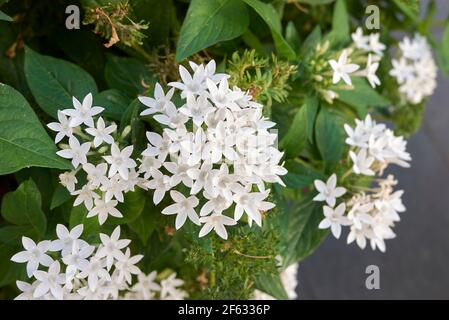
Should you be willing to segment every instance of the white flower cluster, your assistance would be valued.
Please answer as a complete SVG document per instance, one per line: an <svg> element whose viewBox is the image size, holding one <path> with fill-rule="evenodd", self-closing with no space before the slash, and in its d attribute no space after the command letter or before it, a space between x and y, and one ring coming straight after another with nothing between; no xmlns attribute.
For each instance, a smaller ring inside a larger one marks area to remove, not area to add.
<svg viewBox="0 0 449 320"><path fill-rule="evenodd" d="M139 97L140 101L148 108L141 113L142 116L150 115L163 126L162 134L147 132L148 146L142 153L142 157L138 172L143 174L147 182L144 186L154 190L153 200L155 204L160 203L168 190L174 203L163 209L161 214L176 215L175 228L179 229L183 226L187 218L197 225L203 224L199 234L200 238L213 230L225 240L228 236L225 226L235 225L245 212L248 216L248 223L262 224L262 212L272 209L275 205L265 200L271 191L265 188L265 183L283 183L279 176L288 173L279 163L283 155L276 147L277 135L268 131L276 124L269 121L262 115L262 106L252 100L251 96L236 87L230 89L228 83L228 74L215 74L216 64L212 59L206 66L190 62L193 74L181 65L179 69L181 81L169 83L172 88L165 94L160 84L156 84L154 97ZM178 109L171 100L176 89L180 90L180 97L185 103ZM234 211L233 218L223 213L232 207ZM188 196L181 193L183 189L188 191Z"/></svg>
<svg viewBox="0 0 449 320"><path fill-rule="evenodd" d="M188 296L187 292L179 288L184 284L183 280L176 278L176 273L172 273L166 278L162 280L158 283L156 282L158 275L156 271L154 271L147 275L143 274L138 274L138 280L125 295L123 299L132 300L183 300Z"/></svg>
<svg viewBox="0 0 449 320"><path fill-rule="evenodd" d="M329 63L333 71L333 76L332 80L333 84L339 83L341 79L348 85L351 86L352 82L350 75L366 77L370 84L373 88L380 85L380 81L376 74L376 72L379 66L379 62L383 56L383 52L385 49L385 45L379 41L380 33L373 33L368 36L363 35L362 29L358 28L355 33L352 34L353 43L355 48L347 48L343 50L337 60L329 60ZM360 69L360 65L355 63L351 63L351 56L353 55L366 56L366 66L364 70L356 71Z"/></svg>
<svg viewBox="0 0 449 320"><path fill-rule="evenodd" d="M348 136L345 142L351 146L350 156L353 162L353 170L356 174L360 174L372 176L378 173L381 175L388 165L392 163L405 167L409 167L410 155L406 150L407 141L401 136L395 136L392 130L388 129L384 124L377 124L368 113L365 120L355 120L356 124L355 129L345 123L344 128Z"/></svg>
<svg viewBox="0 0 449 320"><path fill-rule="evenodd" d="M393 67L390 73L396 80L399 85L399 90L404 101L414 104L421 103L423 99L432 94L436 87L437 67L432 55L431 49L425 37L416 33L413 39L406 37L399 43L400 53L400 58L391 60Z"/></svg>
<svg viewBox="0 0 449 320"><path fill-rule="evenodd" d="M110 236L100 233L101 244L94 246L79 238L83 231L83 225L78 225L69 231L65 226L58 224L56 228L57 239L52 241L46 240L36 244L31 238L23 237L22 242L25 250L14 255L10 260L20 263L27 263L27 277L36 279L31 284L19 281L17 283L18 288L23 292L16 299L65 299L69 300L76 299L118 299L120 291L127 289L132 282L132 275L137 275L141 273L140 269L134 265L142 259L142 255L131 256L128 246L131 241L127 239L120 239L120 226L116 227ZM47 270L39 269L39 266L47 267Z"/></svg>
<svg viewBox="0 0 449 320"><path fill-rule="evenodd" d="M294 300L298 298L298 295L296 291L298 284L297 275L298 273L299 263L294 263L281 272L280 275L281 282L288 296L289 300ZM253 294L253 300L275 300L275 298L270 295L266 293L256 289Z"/></svg>
<svg viewBox="0 0 449 320"><path fill-rule="evenodd" d="M323 206L323 213L325 217L319 224L320 229L330 228L333 235L338 239L341 234L342 226L350 226L350 232L347 239L348 244L354 241L364 250L368 239L373 250L377 248L383 252L386 250L384 240L394 238L395 235L391 228L400 220L399 213L405 211L401 198L403 193L402 189L394 192L393 187L398 183L391 174L385 179L378 179L379 188L367 188L362 192L357 192L348 202L342 202L334 208L337 198L345 194L347 190L342 187L337 187L337 179L335 173L325 182L316 179L314 183L319 194L313 200L318 201L326 201L328 205ZM377 124L368 114L365 120L357 120L355 129L345 123L345 129L348 135L346 142L352 149L349 154L353 162L352 171L356 174L372 176L376 174L382 175L383 172L390 163L394 163L404 167L409 167L410 155L406 151L406 142L402 136L397 137L383 124Z"/></svg>
<svg viewBox="0 0 449 320"><path fill-rule="evenodd" d="M135 168L137 164L131 157L133 146L128 146L120 150L115 138L117 127L114 123L107 123L100 115L104 108L97 106L92 106L92 94L87 94L82 103L73 96L73 108L58 111L58 122L49 123L48 127L52 130L57 132L55 143L59 143L63 138L68 137L68 145L62 144L63 149L56 153L63 158L70 159L75 170L60 175L60 181L75 198L74 206L84 204L88 211L88 217L98 216L99 223L103 224L109 215L116 217L123 217L116 207L118 203L124 201L124 193L135 190L135 186L142 186L143 179L139 178ZM76 184L78 183L77 174L83 170L87 177L87 182L76 190ZM93 116L98 116L95 122Z"/></svg>

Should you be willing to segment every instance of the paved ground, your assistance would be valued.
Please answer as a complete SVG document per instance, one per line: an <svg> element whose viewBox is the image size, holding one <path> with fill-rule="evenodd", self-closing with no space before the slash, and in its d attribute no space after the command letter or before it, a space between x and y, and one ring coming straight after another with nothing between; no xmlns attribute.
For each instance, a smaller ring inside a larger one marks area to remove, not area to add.
<svg viewBox="0 0 449 320"><path fill-rule="evenodd" d="M299 296L303 299L449 299L449 147L449 79L440 76L437 90L428 103L422 130L409 141L408 148L413 158L411 169L394 168L393 172L398 179L401 188L405 190L404 202L408 210L402 216L402 220L395 229L398 238L387 242L387 250L385 254L368 249L361 251L355 245L347 246L343 238L339 240L329 237L315 253L300 265L299 278ZM380 267L380 290L366 290L365 285L365 267L372 264ZM443 17L448 11L444 10ZM445 2L447 8L449 2Z"/></svg>

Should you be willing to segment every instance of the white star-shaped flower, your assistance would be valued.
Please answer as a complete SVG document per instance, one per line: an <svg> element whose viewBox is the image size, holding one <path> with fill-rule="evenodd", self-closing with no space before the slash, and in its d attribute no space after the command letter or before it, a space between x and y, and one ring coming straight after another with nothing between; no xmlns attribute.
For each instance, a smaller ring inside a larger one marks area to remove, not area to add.
<svg viewBox="0 0 449 320"><path fill-rule="evenodd" d="M333 73L333 80L332 78L333 84L339 83L340 79L342 79L348 85L352 85L352 82L350 77L349 74L354 72L358 70L360 66L356 64L349 64L347 63L348 57L348 52L345 48L345 50L343 50L338 60L338 62L334 60L330 60L329 63L331 66L334 72Z"/></svg>
<svg viewBox="0 0 449 320"><path fill-rule="evenodd" d="M346 193L346 189L342 187L337 187L337 178L335 173L328 178L326 183L320 180L315 180L314 183L316 189L319 193L312 199L315 201L325 201L329 206L334 207L336 202L336 199Z"/></svg>

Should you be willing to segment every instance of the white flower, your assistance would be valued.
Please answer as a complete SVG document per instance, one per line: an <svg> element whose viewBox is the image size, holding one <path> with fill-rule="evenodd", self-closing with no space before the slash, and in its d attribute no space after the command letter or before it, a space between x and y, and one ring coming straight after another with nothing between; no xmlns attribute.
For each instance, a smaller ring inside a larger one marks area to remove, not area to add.
<svg viewBox="0 0 449 320"><path fill-rule="evenodd" d="M155 190L153 196L153 200L154 204L158 204L161 202L165 195L165 193L171 189L170 183L170 179L168 176L164 175L158 170L156 169L152 169L151 172L153 179L148 182L147 184L148 188L153 189Z"/></svg>
<svg viewBox="0 0 449 320"><path fill-rule="evenodd" d="M132 159L130 157L133 151L133 146L128 146L120 150L116 143L111 144L111 156L102 156L110 165L108 176L111 177L115 175L118 172L123 179L127 180L129 173L129 169L133 168L137 166L136 162Z"/></svg>
<svg viewBox="0 0 449 320"><path fill-rule="evenodd" d="M223 239L227 240L228 236L225 226L226 225L232 226L238 224L235 220L227 216L220 214L214 213L212 215L200 218L199 221L204 224L201 230L200 229L199 237L202 237L209 233L212 229Z"/></svg>
<svg viewBox="0 0 449 320"><path fill-rule="evenodd" d="M334 207L336 202L336 199L346 193L346 189L342 187L336 187L337 179L335 172L329 178L326 183L320 180L314 180L314 184L319 194L312 199L315 201L325 201L329 206Z"/></svg>
<svg viewBox="0 0 449 320"><path fill-rule="evenodd" d="M376 54L376 55L381 56L383 55L383 51L384 51L386 47L384 44L379 41L380 35L379 33L373 33L369 35L369 50Z"/></svg>
<svg viewBox="0 0 449 320"><path fill-rule="evenodd" d="M205 76L205 71L203 65L198 66L194 72L193 78L186 68L179 64L179 71L182 82L170 82L168 85L181 90L182 92L181 97L185 98L189 95L199 95L203 93L205 89L205 82L204 84Z"/></svg>
<svg viewBox="0 0 449 320"><path fill-rule="evenodd" d="M82 233L84 228L83 224L79 224L69 231L64 225L58 224L56 227L56 234L59 239L52 241L49 247L49 251L61 251L62 257L72 252L73 245L81 240L78 240Z"/></svg>
<svg viewBox="0 0 449 320"><path fill-rule="evenodd" d="M364 225L368 225L372 223L373 221L372 217L370 214L373 208L373 203L369 202L364 204L359 203L355 203L354 205L348 213L347 218L352 222L354 227L357 229L362 229Z"/></svg>
<svg viewBox="0 0 449 320"><path fill-rule="evenodd" d="M262 221L261 212L266 207L271 207L272 209L272 204L263 200L268 197L268 190L265 192L249 192L243 189L241 189L233 195L233 199L236 204L235 208L234 219L237 221L239 221L245 211L251 220L254 220L260 227Z"/></svg>
<svg viewBox="0 0 449 320"><path fill-rule="evenodd" d="M132 275L140 275L141 271L135 264L139 262L144 256L142 255L136 255L131 257L131 253L129 248L127 248L125 254L121 259L116 262L115 266L118 273L117 279L120 283L124 278L128 284L132 284Z"/></svg>
<svg viewBox="0 0 449 320"><path fill-rule="evenodd" d="M323 206L323 213L325 217L319 224L319 229L326 229L330 227L331 231L335 238L339 239L341 232L341 225L345 226L350 225L350 221L344 215L346 208L346 203L341 203L334 209L327 206Z"/></svg>
<svg viewBox="0 0 449 320"><path fill-rule="evenodd" d="M81 164L87 164L87 154L90 148L91 144L90 142L86 142L81 145L77 138L72 135L69 139L69 148L67 149L61 150L55 153L60 156L67 159L72 159L72 164L75 169Z"/></svg>
<svg viewBox="0 0 449 320"><path fill-rule="evenodd" d="M204 216L208 215L212 212L214 212L218 214L220 214L225 210L231 206L233 202L220 195L218 195L215 197L211 196L208 192L204 191L203 196L208 200L202 207L200 211L200 216Z"/></svg>
<svg viewBox="0 0 449 320"><path fill-rule="evenodd" d="M20 291L23 291L13 300L33 300L34 298L34 292L36 288L40 281L36 281L31 284L21 281L16 281L16 285Z"/></svg>
<svg viewBox="0 0 449 320"><path fill-rule="evenodd" d="M121 175L116 174L105 182L100 189L100 190L104 192L104 198L106 202L107 202L111 201L114 197L117 201L122 202L124 202L124 197L123 193L127 188L126 181L130 181L129 180L122 180L120 176Z"/></svg>
<svg viewBox="0 0 449 320"><path fill-rule="evenodd" d="M368 57L366 68L365 73L366 71L366 76L371 86L374 88L382 83L380 81L376 74L376 72L379 66L379 64L380 63L376 62L373 63L371 54L369 54Z"/></svg>
<svg viewBox="0 0 449 320"><path fill-rule="evenodd" d="M78 181L76 177L76 173L73 171L68 171L59 175L60 183L65 187L66 187L69 192L73 192L75 189L75 185Z"/></svg>
<svg viewBox="0 0 449 320"><path fill-rule="evenodd" d="M101 258L97 256L92 256L89 261L89 264L79 273L77 277L81 279L88 278L88 290L95 292L96 288L97 289L98 282L104 279L110 281L111 279L109 272L105 269L106 265L106 260Z"/></svg>
<svg viewBox="0 0 449 320"><path fill-rule="evenodd" d="M364 36L363 31L361 27L358 27L355 32L351 34L351 36L355 46L360 49L367 50L368 52L369 48L369 44L368 46L369 38L368 36Z"/></svg>
<svg viewBox="0 0 449 320"><path fill-rule="evenodd" d="M181 127L181 126L188 121L188 117L182 113L180 113L176 107L172 104L166 106L164 114L158 114L152 117L160 123L170 127L172 128L176 128Z"/></svg>
<svg viewBox="0 0 449 320"><path fill-rule="evenodd" d="M50 245L50 241L42 241L37 244L31 239L27 237L23 236L22 239L22 243L25 250L15 254L11 259L13 261L19 263L23 263L27 262L26 268L28 277L31 277L38 268L40 264L44 266L49 267L53 260L50 256L45 253L48 251Z"/></svg>
<svg viewBox="0 0 449 320"><path fill-rule="evenodd" d="M74 109L66 109L61 112L71 117L70 122L70 127L75 127L80 125L84 123L85 124L90 127L94 126L93 118L92 117L102 112L104 108L96 106L92 107L92 95L90 92L83 100L82 104L74 97L72 98L73 104Z"/></svg>
<svg viewBox="0 0 449 320"><path fill-rule="evenodd" d="M48 124L47 127L51 129L52 130L57 132L57 134L55 138L55 143L56 143L60 142L63 138L67 136L68 137L72 136L73 132L73 130L69 123L70 123L70 119L67 118L62 112L58 110L57 114L59 122L53 122Z"/></svg>
<svg viewBox="0 0 449 320"><path fill-rule="evenodd" d="M120 226L117 226L112 233L110 237L105 234L101 233L99 234L102 244L102 245L97 251L96 255L101 258L106 257L106 266L108 270L111 269L114 260L123 260L125 256L121 249L127 247L132 240L126 239L120 239Z"/></svg>
<svg viewBox="0 0 449 320"><path fill-rule="evenodd" d="M107 163L101 163L96 166L90 163L87 163L83 165L83 169L87 174L87 180L88 180L91 187L95 188L107 183L108 180L106 176L108 168L108 167Z"/></svg>
<svg viewBox="0 0 449 320"><path fill-rule="evenodd" d="M62 285L65 284L65 275L62 273L60 273L60 263L57 261L53 261L49 267L48 272L38 270L34 272L34 276L40 283L36 288L33 295L36 298L42 297L49 292L53 295L54 298L61 300L63 299L63 290Z"/></svg>
<svg viewBox="0 0 449 320"><path fill-rule="evenodd" d="M166 299L172 297L176 297L179 295L178 291L180 290L176 287L182 286L184 283L184 281L176 278L176 273L173 273L167 278L161 281L161 288L160 293L161 299Z"/></svg>
<svg viewBox="0 0 449 320"><path fill-rule="evenodd" d="M205 95L197 97L193 96L187 96L187 103L178 110L190 118L191 118L194 124L198 126L202 125L206 116L211 112L215 110L212 106Z"/></svg>
<svg viewBox="0 0 449 320"><path fill-rule="evenodd" d="M194 182L191 189L191 194L195 194L199 192L209 181L209 177L211 172L212 172L212 164L206 161L204 161L200 168L195 167L187 169L187 174L190 178L194 180Z"/></svg>
<svg viewBox="0 0 449 320"><path fill-rule="evenodd" d="M149 142L147 149L142 152L142 155L148 157L157 157L158 161L164 162L169 152L170 144L170 138L165 132L162 137L158 133L148 132L147 131L146 136Z"/></svg>
<svg viewBox="0 0 449 320"><path fill-rule="evenodd" d="M102 117L99 117L97 121L97 127L86 128L86 132L95 137L93 143L95 148L99 146L104 142L108 144L113 144L114 140L112 136L111 135L117 128L118 127L114 124L110 125L111 126L106 127L105 123Z"/></svg>
<svg viewBox="0 0 449 320"><path fill-rule="evenodd" d="M143 298L143 299L148 300L152 298L153 298L155 290L156 291L160 291L161 288L160 285L155 282L155 280L157 276L157 273L158 272L154 271L147 275L146 275L142 273L139 274L137 283L131 288L132 291L140 293Z"/></svg>
<svg viewBox="0 0 449 320"><path fill-rule="evenodd" d="M393 67L389 72L390 75L396 78L398 84L402 84L407 81L412 79L414 76L414 70L413 65L408 63L406 58L402 57L398 60L396 59L392 59L392 63Z"/></svg>
<svg viewBox="0 0 449 320"><path fill-rule="evenodd" d="M175 228L178 229L182 227L188 217L194 223L198 225L200 224L198 216L194 208L198 205L199 201L197 197L193 196L186 198L184 195L177 191L171 190L170 194L175 203L167 207L162 210L162 214L169 215L175 214L177 215L175 223Z"/></svg>
<svg viewBox="0 0 449 320"><path fill-rule="evenodd" d="M353 242L355 240L357 244L361 249L365 249L366 245L366 234L367 232L365 228L359 229L354 226L351 226L350 231L347 238L347 244L349 244Z"/></svg>
<svg viewBox="0 0 449 320"><path fill-rule="evenodd" d="M373 170L370 168L374 161L374 157L368 156L367 154L367 150L365 149L361 149L357 154L352 151L348 152L353 162L353 169L356 174L362 174L366 175L371 176L375 174Z"/></svg>
<svg viewBox="0 0 449 320"><path fill-rule="evenodd" d="M171 99L174 92L174 88L171 89L165 94L160 84L156 82L154 92L154 98L148 97L138 97L139 101L143 104L149 108L145 110L139 115L143 116L150 115L158 112L163 113L167 105L172 105Z"/></svg>
<svg viewBox="0 0 449 320"><path fill-rule="evenodd" d="M88 266L89 262L88 258L91 256L95 249L95 247L83 242L75 242L72 246L71 253L63 255L62 261L68 266L66 271L66 276L68 277L70 272L70 276L74 276L77 270L84 270Z"/></svg>
<svg viewBox="0 0 449 320"><path fill-rule="evenodd" d="M349 74L354 72L359 69L359 65L355 64L348 64L347 62L348 56L348 52L347 50L343 50L338 60L338 62L334 60L330 60L329 63L334 71L332 80L334 84L338 83L341 79L348 85L352 85L352 82L350 77Z"/></svg>
<svg viewBox="0 0 449 320"><path fill-rule="evenodd" d="M88 210L91 210L93 206L94 199L96 199L100 197L96 192L91 189L89 185L85 185L79 190L74 191L70 194L76 196L77 196L73 204L73 206L77 206L83 203Z"/></svg>
<svg viewBox="0 0 449 320"><path fill-rule="evenodd" d="M100 225L104 224L109 214L110 215L119 218L123 217L123 215L115 208L118 202L115 200L111 200L107 202L103 199L97 198L99 199L95 199L95 206L88 212L87 217L90 218L88 217L98 216L98 218Z"/></svg>

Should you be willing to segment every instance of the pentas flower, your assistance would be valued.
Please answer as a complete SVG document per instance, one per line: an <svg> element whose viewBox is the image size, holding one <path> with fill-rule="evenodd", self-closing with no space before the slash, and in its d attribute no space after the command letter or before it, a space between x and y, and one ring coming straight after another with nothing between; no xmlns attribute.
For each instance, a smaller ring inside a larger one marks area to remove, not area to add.
<svg viewBox="0 0 449 320"><path fill-rule="evenodd" d="M343 50L338 59L338 61L334 60L330 60L329 63L333 70L333 76L332 80L333 84L337 84L341 79L348 85L352 85L351 77L348 75L358 70L360 66L356 64L348 63L348 50Z"/></svg>
<svg viewBox="0 0 449 320"><path fill-rule="evenodd" d="M390 163L394 163L403 167L409 167L410 155L406 150L406 142L402 136L395 136L392 130L388 129L385 125L376 123L368 114L364 120L360 120L356 119L356 126L353 128L347 124L343 125L348 137L345 142L350 145L351 149L349 153L350 157L354 163L353 170L356 174L373 175L377 172L382 173Z"/></svg>
<svg viewBox="0 0 449 320"><path fill-rule="evenodd" d="M92 107L92 95L88 94L84 99L82 104L75 98L73 99L74 109L66 109L58 113L59 122L54 122L49 124L50 129L57 131L57 142L68 136L68 145L60 144L64 149L57 152L59 156L71 160L76 171L66 172L60 175L60 181L75 198L74 206L83 205L89 210L88 217L97 216L100 224L104 224L108 216L122 217L121 213L116 209L117 204L124 201L124 194L135 190L136 185L145 189L145 180L139 176L142 171L137 172L137 163L131 156L134 146L122 146L120 141L115 140L117 125L102 117L101 113L104 108L98 106ZM77 179L77 173L85 175L86 179ZM79 180L86 181L83 185L77 185ZM152 161L153 166L157 167L157 161Z"/></svg>
<svg viewBox="0 0 449 320"><path fill-rule="evenodd" d="M325 201L330 207L334 207L336 202L336 198L340 197L346 193L346 189L342 187L337 187L337 178L335 173L329 177L326 183L320 180L315 180L314 183L316 189L319 193L312 199L315 201Z"/></svg>
<svg viewBox="0 0 449 320"><path fill-rule="evenodd" d="M345 203L341 203L334 209L330 207L326 206L323 207L323 213L325 217L320 223L318 227L321 229L331 228L331 231L335 238L339 239L341 232L341 226L351 225L349 219L344 215L346 208Z"/></svg>
<svg viewBox="0 0 449 320"><path fill-rule="evenodd" d="M100 233L101 244L92 245L81 239L83 225L76 226L70 230L62 225L56 225L58 238L52 241L47 240L37 243L24 236L22 240L25 250L14 255L11 260L19 263L28 262L27 273L31 283L17 281L17 286L21 292L15 299L28 300L51 300L56 299L63 300L91 300L128 299L131 295L135 298L156 299L154 292L164 292L158 295L160 299L180 299L188 295L178 287L184 284L182 280L176 278L176 274L172 274L162 280L160 285L155 283L157 275L156 270L148 275L144 275L136 264L140 262L143 256L139 255L132 256L129 246L130 240L120 239L120 226L116 227L110 236ZM53 259L45 253L49 250L53 251Z"/></svg>
<svg viewBox="0 0 449 320"><path fill-rule="evenodd" d="M431 49L425 37L415 33L413 38L406 37L399 42L399 49L398 57L391 61L393 66L389 74L396 79L399 86L399 90L403 103L419 104L427 97L433 94L436 87L437 67L432 55Z"/></svg>
<svg viewBox="0 0 449 320"><path fill-rule="evenodd" d="M176 229L181 228L187 220L198 225L202 224L199 236L204 236L213 230L222 238L227 238L227 232L224 226L234 226L246 213L245 220L250 226L254 221L261 226L263 213L273 208L274 204L265 200L269 195L270 190L266 188L266 184L275 183L283 184L280 177L288 172L280 164L283 154L276 148L277 134L269 131L275 124L263 116L261 105L252 100L251 96L237 87L231 88L227 80L229 76L225 74L215 74L215 62L211 61L206 65L191 63L192 73L183 66L179 66L180 81L168 83L175 91L165 95L161 86L156 85L153 98L139 98L148 108L142 112L142 116L152 115L153 119L161 124L163 132L150 132L146 134L148 142L147 148L142 152L138 172L144 175L142 185L153 192L153 203L158 204L166 198L167 204L161 214L176 215L175 224ZM177 108L169 99L180 93L182 103ZM172 199L165 197L169 190ZM156 107L157 101L161 101L159 107Z"/></svg>

